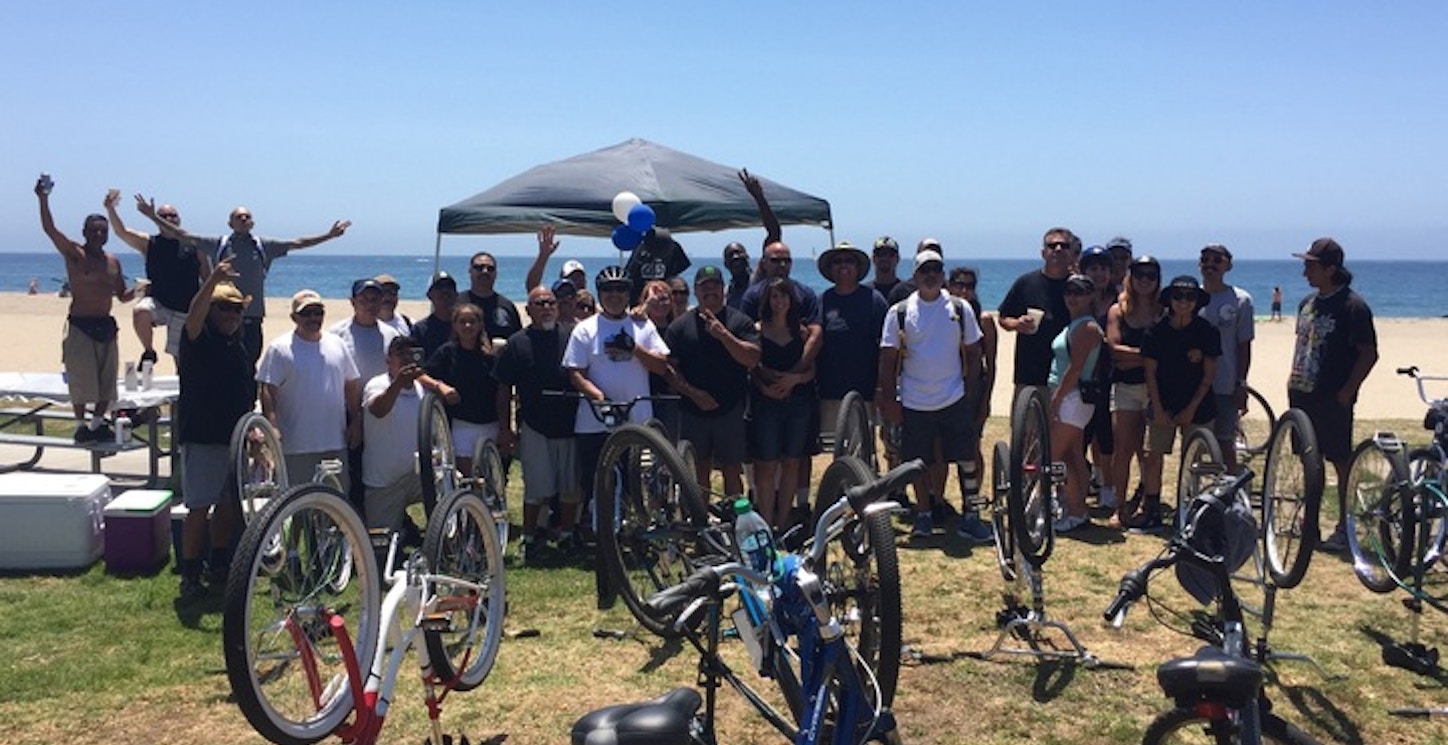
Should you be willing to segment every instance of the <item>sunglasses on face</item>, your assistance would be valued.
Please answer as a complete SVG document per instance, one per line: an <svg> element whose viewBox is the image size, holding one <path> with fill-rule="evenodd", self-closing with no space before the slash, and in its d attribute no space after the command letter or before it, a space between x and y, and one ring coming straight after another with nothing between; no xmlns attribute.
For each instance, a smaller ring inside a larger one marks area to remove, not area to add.
<svg viewBox="0 0 1448 745"><path fill-rule="evenodd" d="M1160 275L1158 271L1144 270L1131 270L1131 276L1138 279L1153 281L1159 280Z"/></svg>
<svg viewBox="0 0 1448 745"><path fill-rule="evenodd" d="M323 316L325 312L323 308L310 307L302 310L297 313L298 316L304 318L318 318Z"/></svg>
<svg viewBox="0 0 1448 745"><path fill-rule="evenodd" d="M931 263L918 268L916 271L922 274L943 274L943 266L937 264Z"/></svg>
<svg viewBox="0 0 1448 745"><path fill-rule="evenodd" d="M552 307L557 305L557 300L543 298L531 301L531 304L536 307Z"/></svg>
<svg viewBox="0 0 1448 745"><path fill-rule="evenodd" d="M778 265L788 264L792 263L792 257L782 256L777 256L775 257L767 257L767 260L772 263Z"/></svg>
<svg viewBox="0 0 1448 745"><path fill-rule="evenodd" d="M609 285L605 285L599 288L599 292L604 293L625 293L629 291L629 286L622 284L611 284Z"/></svg>
<svg viewBox="0 0 1448 745"><path fill-rule="evenodd" d="M958 280L950 282L950 287L971 290L976 289L977 283L973 281Z"/></svg>
<svg viewBox="0 0 1448 745"><path fill-rule="evenodd" d="M1189 301L1195 303L1197 299L1197 294L1193 292L1183 291L1177 291L1170 294L1170 299L1173 301Z"/></svg>
<svg viewBox="0 0 1448 745"><path fill-rule="evenodd" d="M1070 247L1070 243L1065 241L1054 241L1052 242L1048 242L1044 244L1045 248L1055 250L1065 250Z"/></svg>
<svg viewBox="0 0 1448 745"><path fill-rule="evenodd" d="M214 303L212 307L216 308L218 311L226 313L241 313L243 310L243 305L239 303Z"/></svg>
<svg viewBox="0 0 1448 745"><path fill-rule="evenodd" d="M496 267L488 264L471 264L470 269L471 271L483 273L491 273L496 271Z"/></svg>

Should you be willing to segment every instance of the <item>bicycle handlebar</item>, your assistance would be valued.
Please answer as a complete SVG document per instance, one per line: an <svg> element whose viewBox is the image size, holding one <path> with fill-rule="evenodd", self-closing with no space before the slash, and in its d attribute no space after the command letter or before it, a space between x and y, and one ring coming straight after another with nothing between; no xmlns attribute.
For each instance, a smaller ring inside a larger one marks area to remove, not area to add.
<svg viewBox="0 0 1448 745"><path fill-rule="evenodd" d="M653 394L636 396L627 401L617 401L609 399L595 400L588 398L582 391L552 390L544 390L543 396L577 398L588 404L591 412L598 421L606 426L613 427L628 420L632 409L641 401L656 401L679 400L680 396L676 394Z"/></svg>
<svg viewBox="0 0 1448 745"><path fill-rule="evenodd" d="M872 503L889 494L901 489L926 468L922 459L917 458L900 465L871 482L854 486L845 491L844 496L855 511L860 514Z"/></svg>
<svg viewBox="0 0 1448 745"><path fill-rule="evenodd" d="M1430 407L1440 407L1448 405L1448 401L1440 399L1433 399L1428 396L1425 387L1425 382L1448 381L1448 376L1421 375L1417 366L1397 367L1395 373L1412 378L1416 383L1420 400Z"/></svg>
<svg viewBox="0 0 1448 745"><path fill-rule="evenodd" d="M717 596L720 590L723 578L727 576L741 576L752 582L767 583L768 577L738 562L728 562L722 564L701 567L678 584L666 588L650 596L645 602L648 607L657 614L663 616L671 615L698 599Z"/></svg>

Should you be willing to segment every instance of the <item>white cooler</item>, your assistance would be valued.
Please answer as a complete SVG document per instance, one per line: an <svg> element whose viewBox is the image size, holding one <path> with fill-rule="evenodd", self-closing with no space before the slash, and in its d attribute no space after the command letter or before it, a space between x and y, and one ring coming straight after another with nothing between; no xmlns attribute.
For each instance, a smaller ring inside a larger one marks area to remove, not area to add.
<svg viewBox="0 0 1448 745"><path fill-rule="evenodd" d="M97 561L103 553L103 511L111 496L108 477L97 474L65 474L14 472L0 475L0 570L55 569L84 569Z"/></svg>

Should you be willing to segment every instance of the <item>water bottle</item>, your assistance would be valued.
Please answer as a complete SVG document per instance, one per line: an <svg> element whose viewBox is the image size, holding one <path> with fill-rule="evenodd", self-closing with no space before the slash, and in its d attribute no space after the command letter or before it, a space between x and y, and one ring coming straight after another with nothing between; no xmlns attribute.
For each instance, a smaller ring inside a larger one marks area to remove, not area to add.
<svg viewBox="0 0 1448 745"><path fill-rule="evenodd" d="M127 391L135 391L138 385L138 379L136 363L132 362L127 362L125 366L124 377L124 389Z"/></svg>
<svg viewBox="0 0 1448 745"><path fill-rule="evenodd" d="M119 446L129 444L132 438L132 420L128 417L123 415L116 418L114 422L115 445Z"/></svg>
<svg viewBox="0 0 1448 745"><path fill-rule="evenodd" d="M772 574L775 557L775 550L771 527L753 507L748 498L740 498L734 503L735 517L734 524L735 540L741 559L744 563L757 571L768 574Z"/></svg>
<svg viewBox="0 0 1448 745"><path fill-rule="evenodd" d="M141 388L144 390L151 390L153 385L153 370L154 364L151 360L146 360L141 363Z"/></svg>

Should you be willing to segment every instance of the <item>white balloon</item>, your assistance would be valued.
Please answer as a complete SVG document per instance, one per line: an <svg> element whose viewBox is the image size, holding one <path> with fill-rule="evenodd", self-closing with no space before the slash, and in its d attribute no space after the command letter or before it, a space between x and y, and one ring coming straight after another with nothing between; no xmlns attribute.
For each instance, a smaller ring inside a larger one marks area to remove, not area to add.
<svg viewBox="0 0 1448 745"><path fill-rule="evenodd" d="M624 191L617 194L612 201L612 212L620 222L627 224L629 212L636 206L642 203L642 200L635 194L629 191Z"/></svg>

